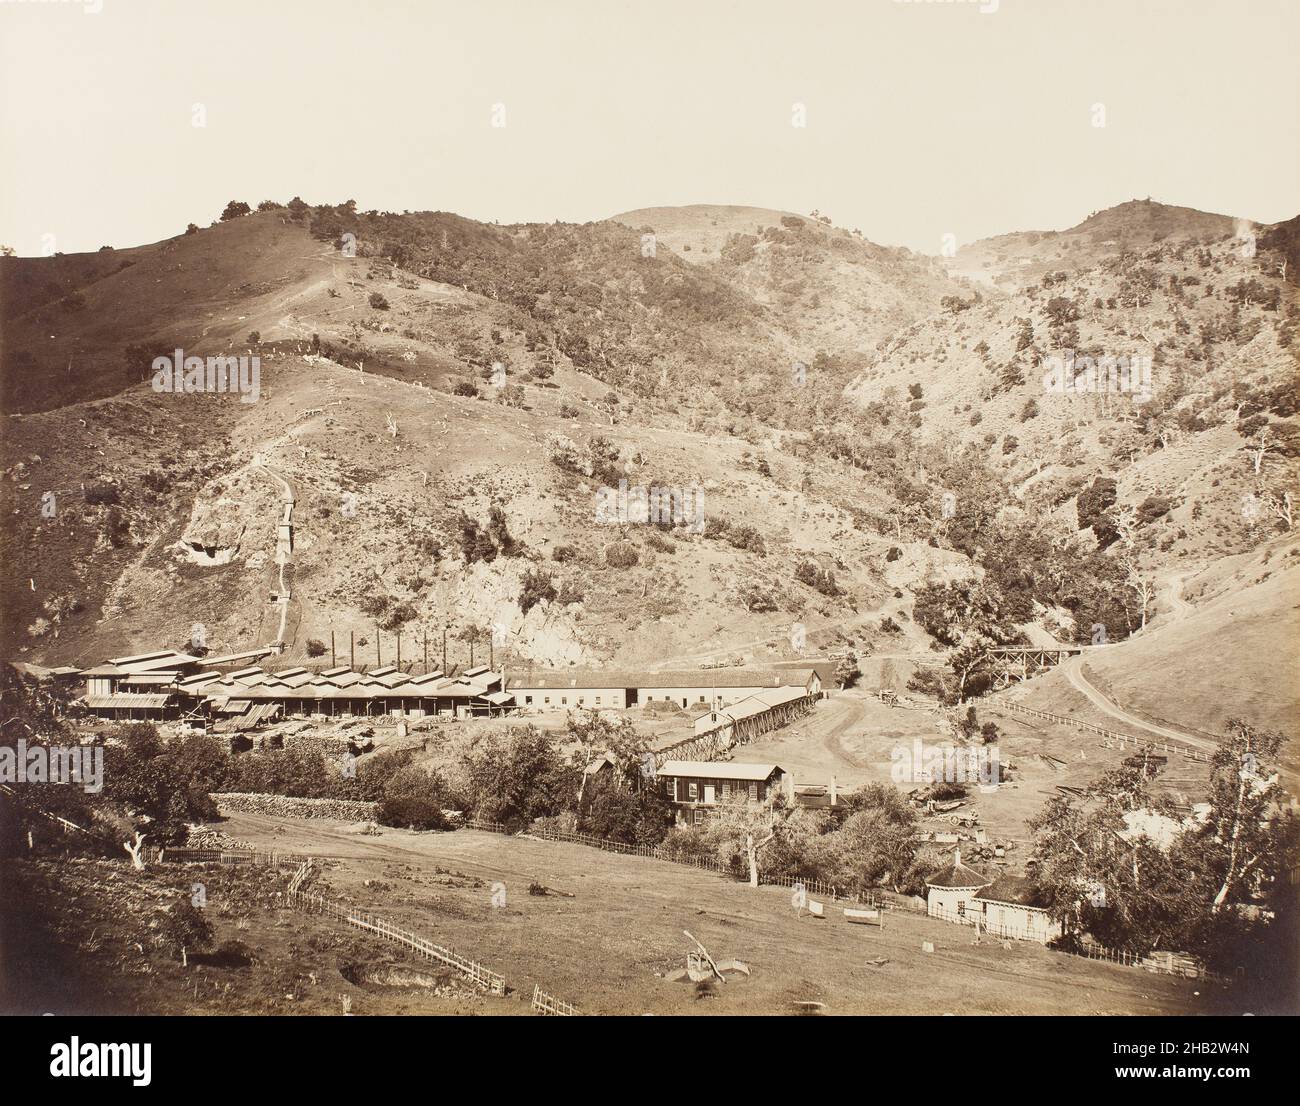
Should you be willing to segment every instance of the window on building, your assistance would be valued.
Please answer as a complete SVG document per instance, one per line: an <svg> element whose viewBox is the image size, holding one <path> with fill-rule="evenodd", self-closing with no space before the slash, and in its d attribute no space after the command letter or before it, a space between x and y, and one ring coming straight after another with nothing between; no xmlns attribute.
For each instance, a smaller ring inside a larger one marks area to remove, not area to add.
<svg viewBox="0 0 1300 1106"><path fill-rule="evenodd" d="M544 703L545 705L549 705L551 700L549 696L545 696L547 697L544 697Z"/></svg>
<svg viewBox="0 0 1300 1106"><path fill-rule="evenodd" d="M561 699L561 705L567 705L567 696L563 696Z"/></svg>
<svg viewBox="0 0 1300 1106"><path fill-rule="evenodd" d="M531 705L533 702L533 698L530 694L525 697L525 705Z"/></svg>
<svg viewBox="0 0 1300 1106"><path fill-rule="evenodd" d="M693 780L688 783L688 801L698 801L698 782Z"/></svg>
<svg viewBox="0 0 1300 1106"><path fill-rule="evenodd" d="M748 798L756 801L758 798L758 786L757 782L750 781L748 785Z"/></svg>
<svg viewBox="0 0 1300 1106"><path fill-rule="evenodd" d="M699 809L693 810L693 822L695 825L699 825L703 824L705 815L703 810Z"/></svg>
<svg viewBox="0 0 1300 1106"><path fill-rule="evenodd" d="M602 702L602 696L596 696L594 700L596 705L600 705Z"/></svg>
<svg viewBox="0 0 1300 1106"><path fill-rule="evenodd" d="M964 916L965 912L966 902L959 900L957 903L957 913L959 917Z"/></svg>

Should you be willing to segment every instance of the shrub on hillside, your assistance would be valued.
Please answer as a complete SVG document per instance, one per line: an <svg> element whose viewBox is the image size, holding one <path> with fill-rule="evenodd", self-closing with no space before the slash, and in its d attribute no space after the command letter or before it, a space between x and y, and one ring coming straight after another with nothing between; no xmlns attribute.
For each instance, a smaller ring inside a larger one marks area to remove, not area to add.
<svg viewBox="0 0 1300 1106"><path fill-rule="evenodd" d="M828 570L820 570L812 561L804 561L797 566L794 575L798 581L813 588L827 597L835 597L843 593L838 586L832 573Z"/></svg>
<svg viewBox="0 0 1300 1106"><path fill-rule="evenodd" d="M634 544L629 541L618 541L607 547L605 551L605 560L609 566L617 568L629 568L639 563L639 554Z"/></svg>
<svg viewBox="0 0 1300 1106"><path fill-rule="evenodd" d="M94 484L86 487L83 494L86 502L92 505L114 505L120 502L120 491L112 484Z"/></svg>
<svg viewBox="0 0 1300 1106"><path fill-rule="evenodd" d="M525 614L541 601L553 602L557 599L557 593L553 578L550 573L539 569L531 569L524 574L521 583L521 589L518 601L520 608Z"/></svg>

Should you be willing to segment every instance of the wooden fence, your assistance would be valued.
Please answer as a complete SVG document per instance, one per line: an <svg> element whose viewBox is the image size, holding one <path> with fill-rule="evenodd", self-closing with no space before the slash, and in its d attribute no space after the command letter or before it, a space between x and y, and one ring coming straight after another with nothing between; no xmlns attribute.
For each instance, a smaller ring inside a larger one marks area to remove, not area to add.
<svg viewBox="0 0 1300 1106"><path fill-rule="evenodd" d="M531 1006L533 1011L544 1016L575 1016L579 1013L576 1007L542 991L539 986L535 985Z"/></svg>
<svg viewBox="0 0 1300 1106"><path fill-rule="evenodd" d="M461 823L462 828L466 828L475 829L487 832L493 832L503 834L508 833L508 829L504 824L497 822L483 821L475 819L470 819Z"/></svg>
<svg viewBox="0 0 1300 1106"><path fill-rule="evenodd" d="M181 863L218 863L228 865L244 865L251 864L278 868L281 863L301 863L304 858L299 854L283 854L267 851L244 849L207 849L162 847L154 846L145 848L145 858L152 863L174 862Z"/></svg>
<svg viewBox="0 0 1300 1106"><path fill-rule="evenodd" d="M492 994L503 995L507 992L504 978L475 961L396 925L387 919L331 902L321 895L302 891L301 887L312 871L312 863L309 857L300 866L291 880L286 894L290 905L304 912L329 916L360 929L375 933L414 952L419 957L444 964Z"/></svg>
<svg viewBox="0 0 1300 1106"><path fill-rule="evenodd" d="M1011 702L996 702L989 705L995 708L1081 729L1118 742L1123 749L1130 744L1136 749L1152 752L1175 753L1200 762L1209 762L1212 758L1210 754L1192 747L1166 741L1151 741L1091 724L1072 717L1053 714Z"/></svg>
<svg viewBox="0 0 1300 1106"><path fill-rule="evenodd" d="M972 917L928 908L925 902L881 888L873 888L859 893L843 891L824 880L794 876L764 875L760 873L760 884L793 888L801 885L806 892L827 897L830 901L848 903L867 908L902 912L967 925L972 925ZM680 856L657 846L632 846L587 835L539 828L531 835L546 840L581 844L627 855L638 855L718 872L739 879L747 878L744 872L709 858ZM1205 979L1218 983L1226 982L1223 977L1198 965L1188 969L1186 962L1169 968L1153 957L1145 957L1093 944L1083 944L1077 949L1052 947L1050 951L1153 971ZM1005 939L1026 940L1045 945L1043 938L1029 930L981 921L980 930Z"/></svg>
<svg viewBox="0 0 1300 1106"><path fill-rule="evenodd" d="M492 994L506 994L506 980L480 963L370 913L331 902L322 895L303 891L302 887L314 869L312 859L254 850L154 849L151 858L155 864L161 861L236 864L259 864L277 867L283 861L299 861L286 889L286 900L291 907L304 912L329 916L403 946L422 958L444 964Z"/></svg>
<svg viewBox="0 0 1300 1106"><path fill-rule="evenodd" d="M630 845L585 834L542 828L529 831L530 835L545 840L579 844L625 855L636 855L723 874L742 881L748 879L748 873L742 867L724 864L714 858L678 853L660 846L644 845ZM826 896L832 900L859 903L869 906L879 905L883 892L873 889L866 896L840 889L824 880L797 876L764 875L760 871L760 884L793 888L801 884L806 891ZM924 913L924 906L920 904L918 911ZM908 904L907 909L918 909Z"/></svg>

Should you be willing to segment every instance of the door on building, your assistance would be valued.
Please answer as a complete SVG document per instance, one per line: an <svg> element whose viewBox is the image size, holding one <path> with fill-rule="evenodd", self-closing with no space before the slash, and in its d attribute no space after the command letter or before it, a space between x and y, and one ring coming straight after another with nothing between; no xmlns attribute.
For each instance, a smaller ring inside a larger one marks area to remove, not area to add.
<svg viewBox="0 0 1300 1106"><path fill-rule="evenodd" d="M704 797L703 801L707 804L711 804L715 802L715 786L712 784L704 784Z"/></svg>
<svg viewBox="0 0 1300 1106"><path fill-rule="evenodd" d="M638 688L626 688L624 703L626 707L631 707L637 705L638 701Z"/></svg>

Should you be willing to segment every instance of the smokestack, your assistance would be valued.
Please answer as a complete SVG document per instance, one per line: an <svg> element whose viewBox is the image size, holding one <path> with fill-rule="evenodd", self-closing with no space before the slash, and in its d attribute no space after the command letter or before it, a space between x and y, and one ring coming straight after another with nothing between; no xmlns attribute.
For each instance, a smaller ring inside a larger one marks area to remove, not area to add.
<svg viewBox="0 0 1300 1106"><path fill-rule="evenodd" d="M833 774L830 778L829 791L829 798L831 807L835 806L837 802L837 784L835 776Z"/></svg>
<svg viewBox="0 0 1300 1106"><path fill-rule="evenodd" d="M783 780L784 788L788 802L793 805L795 798L795 791L793 774L788 772L784 774Z"/></svg>

